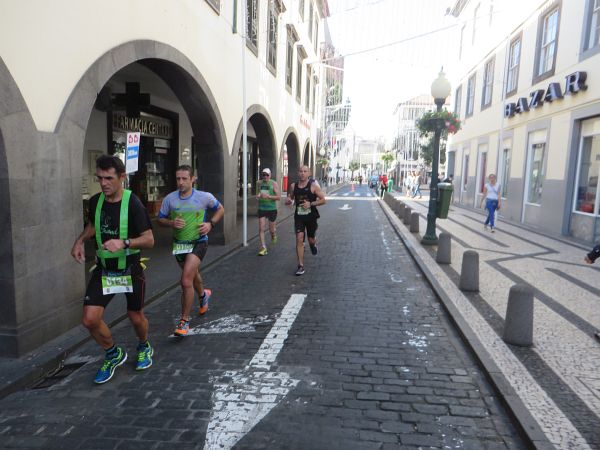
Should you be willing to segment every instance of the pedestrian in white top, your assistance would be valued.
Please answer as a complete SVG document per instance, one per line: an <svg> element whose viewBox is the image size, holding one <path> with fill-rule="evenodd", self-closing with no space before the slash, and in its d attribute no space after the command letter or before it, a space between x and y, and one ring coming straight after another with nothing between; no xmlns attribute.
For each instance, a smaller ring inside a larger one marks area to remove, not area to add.
<svg viewBox="0 0 600 450"><path fill-rule="evenodd" d="M485 184L480 203L481 208L484 200L484 198L486 203L485 208L488 212L488 215L484 224L484 229L487 229L489 224L491 232L495 232L495 214L496 210L500 210L501 192L500 185L496 183L496 175L491 173L488 177L489 182Z"/></svg>

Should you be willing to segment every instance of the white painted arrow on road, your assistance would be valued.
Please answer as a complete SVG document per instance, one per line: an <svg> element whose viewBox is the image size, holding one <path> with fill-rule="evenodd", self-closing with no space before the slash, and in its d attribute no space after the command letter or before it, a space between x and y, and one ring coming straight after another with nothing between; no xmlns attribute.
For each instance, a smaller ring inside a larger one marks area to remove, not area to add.
<svg viewBox="0 0 600 450"><path fill-rule="evenodd" d="M260 316L253 318L245 318L235 314L233 315L224 317L190 329L187 336L205 334L243 333L253 332L256 331L256 326L265 324L274 321L268 316ZM169 338L180 338L170 334Z"/></svg>
<svg viewBox="0 0 600 450"><path fill-rule="evenodd" d="M338 208L338 209L343 210L348 210L352 209L348 204L344 204L343 207Z"/></svg>
<svg viewBox="0 0 600 450"><path fill-rule="evenodd" d="M259 349L250 362L242 371L227 371L220 376L212 378L215 388L213 395L213 408L207 430L204 449L209 450L216 449L229 450L270 412L299 382L286 373L269 371L275 361L301 308L306 297L304 294L292 294L286 305Z"/></svg>

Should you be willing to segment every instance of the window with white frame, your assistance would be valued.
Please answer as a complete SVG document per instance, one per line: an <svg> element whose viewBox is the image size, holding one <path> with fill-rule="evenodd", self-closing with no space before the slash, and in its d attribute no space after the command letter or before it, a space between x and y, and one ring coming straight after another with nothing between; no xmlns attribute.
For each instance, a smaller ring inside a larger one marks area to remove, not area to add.
<svg viewBox="0 0 600 450"><path fill-rule="evenodd" d="M293 38L289 32L288 34L286 44L286 61L285 78L286 88L291 92L292 84L293 62L293 54L294 42Z"/></svg>
<svg viewBox="0 0 600 450"><path fill-rule="evenodd" d="M600 202L599 185L598 181L600 176L600 135L594 130L597 120L591 120L582 123L582 135L580 143L577 168L576 190L574 194L574 201L573 210L578 212L597 215L600 214L599 204Z"/></svg>
<svg viewBox="0 0 600 450"><path fill-rule="evenodd" d="M303 59L301 55L299 50L297 50L297 66L296 73L297 71L296 78L296 99L299 104L301 101L302 77L302 64Z"/></svg>
<svg viewBox="0 0 600 450"><path fill-rule="evenodd" d="M557 6L541 17L537 52L536 56L535 73L534 82L536 77L550 76L554 73L557 45L558 34L559 16L560 11L558 6Z"/></svg>
<svg viewBox="0 0 600 450"><path fill-rule="evenodd" d="M308 24L308 35L310 40L312 41L313 37L313 20L314 10L313 1L311 0L309 2Z"/></svg>
<svg viewBox="0 0 600 450"><path fill-rule="evenodd" d="M461 85L456 89L455 94L455 106L454 111L460 118L461 113L461 109L462 105L461 106L462 96L462 85Z"/></svg>
<svg viewBox="0 0 600 450"><path fill-rule="evenodd" d="M311 84L312 70L311 65L307 65L307 68L305 73L306 77L305 84L305 112L309 112L310 108L311 88Z"/></svg>
<svg viewBox="0 0 600 450"><path fill-rule="evenodd" d="M493 84L494 74L495 58L493 57L485 63L484 70L483 84L482 95L482 109L490 106L492 102Z"/></svg>
<svg viewBox="0 0 600 450"><path fill-rule="evenodd" d="M303 21L304 19L305 1L306 0L299 0L299 11L300 17Z"/></svg>
<svg viewBox="0 0 600 450"><path fill-rule="evenodd" d="M516 92L518 87L518 80L519 70L521 51L521 34L511 41L509 52L509 56L507 73L506 96L510 95Z"/></svg>
<svg viewBox="0 0 600 450"><path fill-rule="evenodd" d="M459 51L458 59L460 60L462 57L464 41L464 38L466 26L464 23L460 31Z"/></svg>
<svg viewBox="0 0 600 450"><path fill-rule="evenodd" d="M510 148L505 147L502 152L501 158L500 171L500 183L502 195L503 199L508 197L508 192L510 169Z"/></svg>
<svg viewBox="0 0 600 450"><path fill-rule="evenodd" d="M317 53L318 47L318 15L315 11L315 14L313 15L313 19L314 25L313 23L314 34L313 41L314 49L315 53Z"/></svg>
<svg viewBox="0 0 600 450"><path fill-rule="evenodd" d="M600 44L600 0L588 0L589 4L589 11L588 16L586 19L586 34L585 32L586 40L584 50L588 50L597 46Z"/></svg>
<svg viewBox="0 0 600 450"><path fill-rule="evenodd" d="M476 74L473 74L468 80L467 84L466 101L466 109L465 116L468 117L473 115L474 111L475 86L475 80Z"/></svg>
<svg viewBox="0 0 600 450"><path fill-rule="evenodd" d="M476 41L476 37L478 26L478 17L480 9L481 4L478 4L475 8L473 14L473 19L472 40L472 44L474 45Z"/></svg>
<svg viewBox="0 0 600 450"><path fill-rule="evenodd" d="M528 168L527 173L527 203L540 204L542 199L543 185L545 180L546 164L546 142L538 142L536 143L532 143L530 146L527 164Z"/></svg>
<svg viewBox="0 0 600 450"><path fill-rule="evenodd" d="M462 174L461 189L463 191L467 191L468 187L468 181L469 159L469 155L465 154L463 158Z"/></svg>
<svg viewBox="0 0 600 450"><path fill-rule="evenodd" d="M270 69L272 69L274 73L277 68L277 42L278 38L279 16L280 13L278 1L274 0L269 0L268 17L268 31L267 54L267 63Z"/></svg>
<svg viewBox="0 0 600 450"><path fill-rule="evenodd" d="M258 48L258 0L247 0L246 4L247 8L247 33L246 40L247 38L247 43L256 53Z"/></svg>

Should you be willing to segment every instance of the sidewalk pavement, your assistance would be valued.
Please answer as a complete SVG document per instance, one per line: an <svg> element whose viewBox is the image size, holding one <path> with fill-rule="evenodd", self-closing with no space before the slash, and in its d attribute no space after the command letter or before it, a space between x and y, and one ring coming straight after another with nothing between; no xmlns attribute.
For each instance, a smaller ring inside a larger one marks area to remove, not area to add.
<svg viewBox="0 0 600 450"><path fill-rule="evenodd" d="M547 440L556 448L567 449L600 448L600 344L594 337L594 332L600 328L600 297L599 266L589 266L582 261L589 249L565 238L541 233L516 223L508 223L500 216L496 232L492 234L483 227L485 216L480 212L452 204L448 220L437 219L437 231L451 233L451 265L436 264L436 246L422 246L420 240L426 229L428 197L416 201L394 192L381 204L398 233L427 277L448 311L488 372L492 381L500 391L512 412L530 434L530 438L541 445ZM508 345L502 340L509 289L516 283L525 284L534 291L534 344L531 348ZM479 292L471 293L460 291L459 286L463 252L473 250L479 254ZM389 207L400 200L420 214L419 233L411 233Z"/></svg>
<svg viewBox="0 0 600 450"><path fill-rule="evenodd" d="M74 349L90 339L88 332L83 326L79 325L20 358L0 358L0 399L26 386L31 385L48 374L62 367L65 361ZM143 257L148 258L146 273L146 306L171 291L178 289L179 284L180 270L171 253L171 230L160 226L154 221L155 248L142 252ZM225 245L210 245L201 270L207 269L242 247L242 234L243 230L242 217L238 215L236 239ZM126 312L114 300L106 309L104 318L110 328L126 318ZM255 245L258 238L258 219L253 212L249 210L248 223L248 245ZM293 210L285 206L283 197L278 216L278 224L286 220L293 214ZM343 184L323 188L325 192L332 192L342 187ZM88 263L86 269L92 266Z"/></svg>

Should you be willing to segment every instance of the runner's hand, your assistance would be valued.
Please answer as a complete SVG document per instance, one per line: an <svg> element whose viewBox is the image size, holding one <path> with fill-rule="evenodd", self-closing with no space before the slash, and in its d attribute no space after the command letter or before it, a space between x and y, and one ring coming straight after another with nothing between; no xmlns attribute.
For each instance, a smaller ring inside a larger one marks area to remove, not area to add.
<svg viewBox="0 0 600 450"><path fill-rule="evenodd" d="M71 252L71 255L77 262L81 264L85 262L85 252L83 243L77 242L73 245Z"/></svg>
<svg viewBox="0 0 600 450"><path fill-rule="evenodd" d="M111 252L115 252L117 251L125 248L125 245L122 239L111 239L103 243L103 249L107 250Z"/></svg>
<svg viewBox="0 0 600 450"><path fill-rule="evenodd" d="M293 204L291 203L293 203L291 198L287 197L285 202L286 206L289 206Z"/></svg>
<svg viewBox="0 0 600 450"><path fill-rule="evenodd" d="M308 200L305 200L302 205L303 208L306 209L310 209L311 207L310 203L312 203Z"/></svg>
<svg viewBox="0 0 600 450"><path fill-rule="evenodd" d="M177 217L173 222L173 227L176 229L180 229L184 228L185 224L186 223L184 219L180 217Z"/></svg>
<svg viewBox="0 0 600 450"><path fill-rule="evenodd" d="M208 234L208 232L212 230L212 226L210 222L204 222L199 225L199 231L200 235L204 235Z"/></svg>

